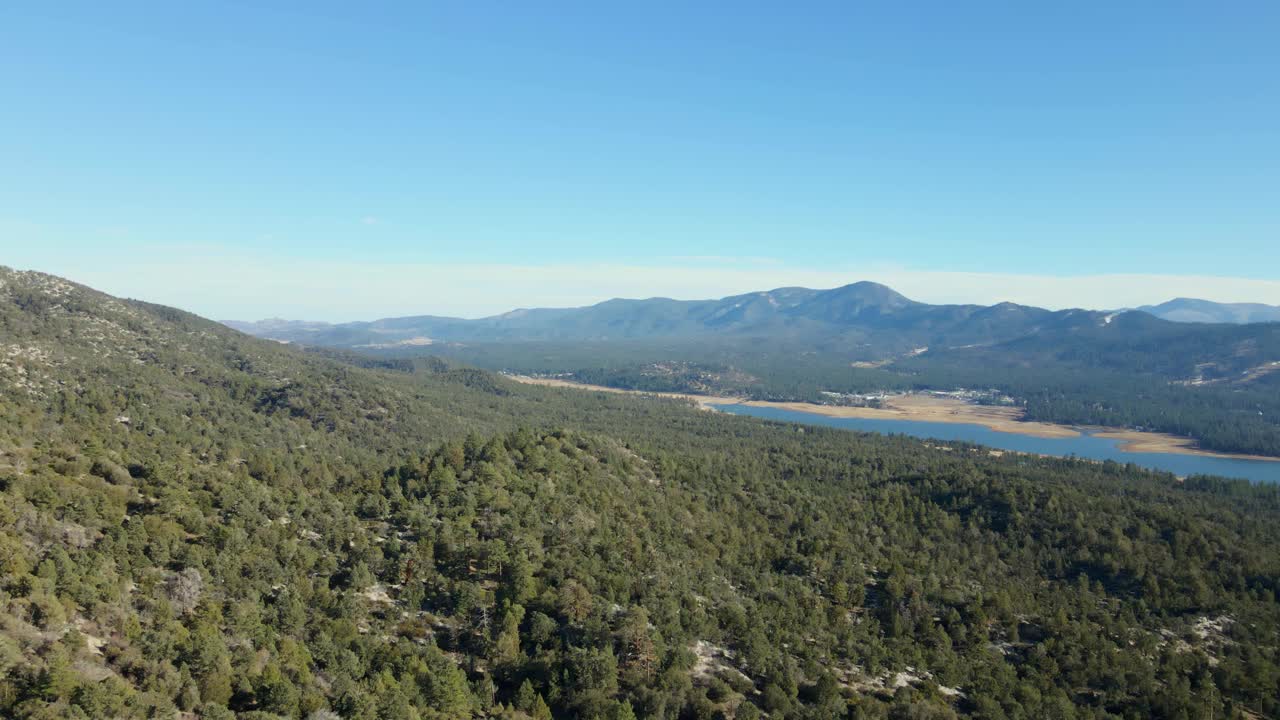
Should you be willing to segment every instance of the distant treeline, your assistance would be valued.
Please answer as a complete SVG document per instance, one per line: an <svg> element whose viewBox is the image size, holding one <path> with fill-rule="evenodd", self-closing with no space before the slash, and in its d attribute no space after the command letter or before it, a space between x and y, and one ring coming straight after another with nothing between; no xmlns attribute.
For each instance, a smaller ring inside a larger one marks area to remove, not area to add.
<svg viewBox="0 0 1280 720"><path fill-rule="evenodd" d="M1243 383L1211 378L1211 383L1194 387L1164 373L1173 365L1120 370L1133 364L1112 359L1105 363L1079 353L1067 359L1046 355L1027 363L986 353L926 354L881 367L858 367L821 351L797 353L765 344L755 348L732 343L715 346L632 342L562 345L531 343L470 346L438 350L462 361L489 368L541 373L571 373L578 381L628 389L740 395L756 399L831 402L822 392L855 393L920 390L996 389L1017 399L1025 408L1028 419L1060 423L1146 429L1194 438L1202 447L1216 451L1280 456L1280 370Z"/></svg>

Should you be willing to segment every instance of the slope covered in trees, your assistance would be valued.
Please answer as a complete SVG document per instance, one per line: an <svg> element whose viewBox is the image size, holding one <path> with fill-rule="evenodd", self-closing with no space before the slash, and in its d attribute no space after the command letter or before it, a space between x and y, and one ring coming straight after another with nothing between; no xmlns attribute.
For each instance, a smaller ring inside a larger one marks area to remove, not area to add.
<svg viewBox="0 0 1280 720"><path fill-rule="evenodd" d="M114 299L45 275L0 273L0 716L20 718L149 716L371 718L670 718L1223 717L1274 716L1280 684L1280 500L1275 489L1198 477L1182 482L1126 466L988 454L984 449L776 425L702 412L677 403L517 386L487 373L429 360L393 361L311 352L252 339L177 310Z"/></svg>

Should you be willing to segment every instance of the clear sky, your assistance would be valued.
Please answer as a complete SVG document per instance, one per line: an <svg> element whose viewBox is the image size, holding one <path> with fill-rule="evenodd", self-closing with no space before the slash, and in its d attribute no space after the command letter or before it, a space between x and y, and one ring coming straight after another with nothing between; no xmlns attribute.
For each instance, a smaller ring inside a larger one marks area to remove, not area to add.
<svg viewBox="0 0 1280 720"><path fill-rule="evenodd" d="M699 297L798 283L829 286L866 278L887 281L917 299L1111 307L1184 295L1280 303L1280 4L1273 2L716 2L467 2L12 3L0 11L0 264L60 273L116 293L162 301L216 317L350 319L414 313L475 315L532 305L580 304L617 295Z"/></svg>

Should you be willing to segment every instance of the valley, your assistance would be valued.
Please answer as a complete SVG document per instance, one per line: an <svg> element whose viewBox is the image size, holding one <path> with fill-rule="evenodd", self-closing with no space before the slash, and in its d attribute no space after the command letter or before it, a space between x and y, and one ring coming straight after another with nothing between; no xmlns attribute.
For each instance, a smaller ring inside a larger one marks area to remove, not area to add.
<svg viewBox="0 0 1280 720"><path fill-rule="evenodd" d="M534 308L475 320L422 316L333 325L276 321L231 324L248 332L309 347L345 348L388 358L441 357L485 369L529 376L566 376L583 383L629 390L742 398L751 401L829 405L830 395L953 393L962 388L980 388L1007 397L1023 411L1017 422L1070 427L1138 428L1166 438L1143 437L1161 451L1280 457L1280 374L1271 372L1280 362L1280 323L1224 324L1173 322L1139 311L1050 310L1007 303L992 305L933 305L912 300L880 284L859 282L825 291L791 287L702 301L616 299L583 308ZM975 422L1002 425L1011 418L960 408L931 414L945 423L967 416Z"/></svg>
<svg viewBox="0 0 1280 720"><path fill-rule="evenodd" d="M630 394L638 396L689 401L706 410L726 410L736 408L762 408L788 412L795 421L803 422L806 415L833 418L857 418L908 423L941 423L976 425L998 432L1042 438L1077 438L1086 434L1090 437L1116 441L1123 452L1142 454L1181 454L1228 460L1280 462L1277 457L1215 452L1198 447L1192 439L1154 432L1096 426L1082 427L1024 420L1023 410L1015 407L978 404L955 398L928 393L911 393L885 396L879 407L854 406L787 401L768 401L684 393L642 391L582 383L560 378L544 378L521 375L507 375L510 379L521 383L586 391ZM901 428L913 435L908 424L903 424ZM1230 475L1232 471L1224 466L1222 473Z"/></svg>

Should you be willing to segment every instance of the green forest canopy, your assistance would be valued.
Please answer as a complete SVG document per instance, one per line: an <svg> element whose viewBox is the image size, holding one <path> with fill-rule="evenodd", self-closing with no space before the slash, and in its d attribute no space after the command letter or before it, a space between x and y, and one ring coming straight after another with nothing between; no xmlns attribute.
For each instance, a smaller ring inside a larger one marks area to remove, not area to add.
<svg viewBox="0 0 1280 720"><path fill-rule="evenodd" d="M681 403L527 387L440 361L395 362L310 353L244 336L178 310L110 298L49 276L0 272L0 715L18 718L171 716L177 710L208 718L457 718L493 715L514 718L1043 718L1276 716L1280 686L1280 499L1276 488L1210 478L1177 479L1116 464L989 454L981 448L765 423L697 411Z"/></svg>

